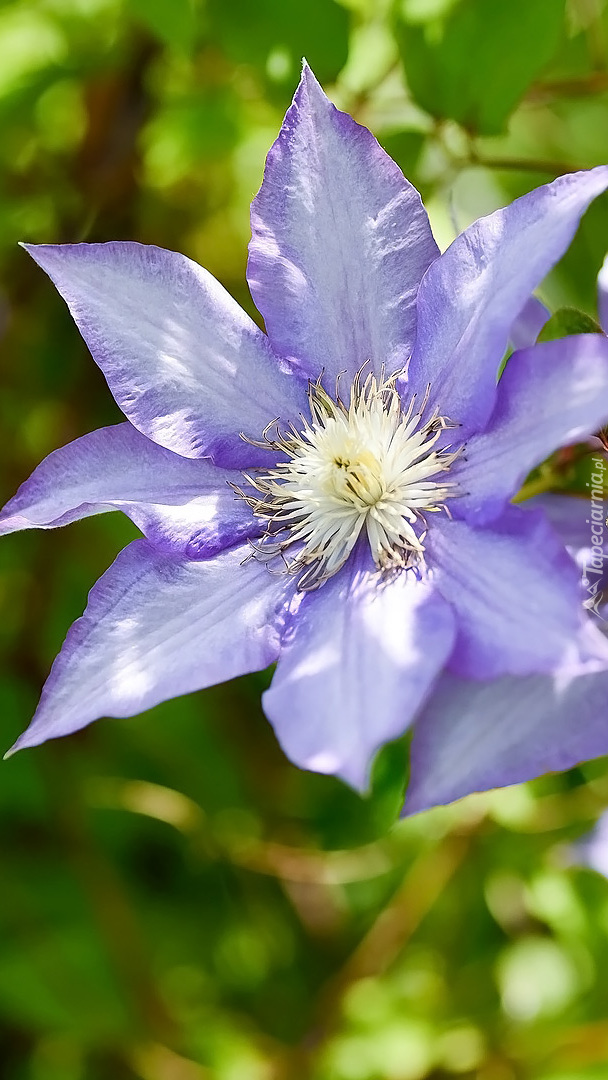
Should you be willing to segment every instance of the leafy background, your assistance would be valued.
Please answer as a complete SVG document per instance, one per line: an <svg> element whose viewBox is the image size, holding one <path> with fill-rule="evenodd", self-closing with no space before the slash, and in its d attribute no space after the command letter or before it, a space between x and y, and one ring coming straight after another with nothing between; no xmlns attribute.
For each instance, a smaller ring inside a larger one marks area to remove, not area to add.
<svg viewBox="0 0 608 1080"><path fill-rule="evenodd" d="M600 1080L608 1075L608 882L576 863L575 842L608 803L608 770L603 762L398 822L406 771L407 747L398 742L379 755L371 799L363 801L337 781L301 772L286 763L259 708L262 674L166 704L133 721L103 721L75 737L12 758L0 773L0 1076L9 1080L443 1080ZM92 428L119 419L117 410L57 294L15 243L130 238L176 248L201 261L257 317L244 285L249 204L305 54L334 100L368 125L422 191L442 247L469 221L565 170L608 160L608 5L599 0L213 0L6 0L0 6L0 321L2 360L0 495L8 497L45 453ZM0 546L0 712L4 747L23 729L68 625L83 609L88 588L136 530L116 514L87 520L64 531L5 538ZM591 208L571 249L541 291L551 306L574 305L595 315L595 278L608 244L608 199ZM574 452L549 463L552 486L581 488L589 464Z"/></svg>

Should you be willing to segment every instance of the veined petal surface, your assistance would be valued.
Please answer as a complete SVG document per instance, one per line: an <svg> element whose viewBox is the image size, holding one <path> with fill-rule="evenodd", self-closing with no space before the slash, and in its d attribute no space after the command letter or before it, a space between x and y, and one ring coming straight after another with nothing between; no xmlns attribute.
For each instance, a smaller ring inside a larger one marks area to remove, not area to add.
<svg viewBox="0 0 608 1080"><path fill-rule="evenodd" d="M415 724L410 758L411 770L405 806L405 813L413 813L460 798L470 793L522 782L551 771L568 769L585 760L608 754L608 661L599 648L597 658L573 666L565 664L552 674L474 682L445 674Z"/></svg>
<svg viewBox="0 0 608 1080"><path fill-rule="evenodd" d="M171 698L268 666L278 656L283 607L293 588L293 578L272 576L254 559L241 565L249 550L247 546L234 547L204 562L176 560L158 551L146 540L137 540L126 547L92 589L84 615L73 624L47 680L33 721L12 749L23 749L78 730L99 717L129 717Z"/></svg>
<svg viewBox="0 0 608 1080"><path fill-rule="evenodd" d="M494 405L498 367L505 351L512 325L530 295L565 251L573 237L581 217L593 199L608 187L608 167L600 166L588 171L568 174L534 190L468 227L428 269L418 291L418 318L416 344L409 369L409 390L422 394L431 385L430 404L462 425L461 432L464 436L483 429Z"/></svg>
<svg viewBox="0 0 608 1080"><path fill-rule="evenodd" d="M265 457L239 438L240 431L258 439L266 425L277 416L288 421L306 407L306 386L288 366L278 363L265 336L213 276L185 256L150 245L128 242L112 242L103 244L23 245L60 291L93 357L105 375L116 401L132 424L155 442L187 457L211 456L224 467L248 466Z"/></svg>
<svg viewBox="0 0 608 1080"><path fill-rule="evenodd" d="M511 507L501 518L485 529L475 529L465 522L437 517L430 526L426 547L435 585L456 612L457 636L449 667L458 674L473 679L490 679L506 674L522 675L550 670L573 656L574 642L582 621L579 571L542 514Z"/></svg>
<svg viewBox="0 0 608 1080"><path fill-rule="evenodd" d="M356 556L318 592L305 594L296 613L288 620L274 681L263 697L263 706L288 757L299 766L324 773L334 773L359 790L367 786L371 761L378 748L386 741L399 736L408 726L450 651L453 640L453 619L448 606L433 590L406 573L383 582L378 573L367 568L369 562Z"/></svg>
<svg viewBox="0 0 608 1080"><path fill-rule="evenodd" d="M34 471L0 513L0 534L31 528L52 528L105 511L120 510L127 514L154 544L190 558L206 557L260 531L245 501L236 497L228 482L242 482L241 472L217 468L207 459L184 458L152 442L127 422L94 431L51 453Z"/></svg>
<svg viewBox="0 0 608 1080"><path fill-rule="evenodd" d="M329 388L341 371L349 380L366 361L377 373L383 363L388 373L402 366L411 352L415 331L415 298L422 274L439 254L419 195L369 131L330 103L307 65L275 145L269 151L262 187L252 205L252 230L248 274L252 295L265 320L267 331L275 350L301 364L314 379L324 370Z"/></svg>

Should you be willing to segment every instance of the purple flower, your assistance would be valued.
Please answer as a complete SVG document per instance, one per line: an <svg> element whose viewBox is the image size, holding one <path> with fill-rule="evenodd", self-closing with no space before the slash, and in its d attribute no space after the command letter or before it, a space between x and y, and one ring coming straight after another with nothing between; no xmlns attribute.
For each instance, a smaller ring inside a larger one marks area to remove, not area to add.
<svg viewBox="0 0 608 1080"><path fill-rule="evenodd" d="M595 824L592 830L571 845L569 855L572 864L585 866L596 871L608 879L608 811L604 811Z"/></svg>
<svg viewBox="0 0 608 1080"><path fill-rule="evenodd" d="M526 303L512 325L510 331L510 343L514 349L522 349L535 344L540 333L550 317L550 313L546 306L535 296L531 296Z"/></svg>
<svg viewBox="0 0 608 1080"><path fill-rule="evenodd" d="M598 310L600 322L604 333L608 335L608 254L599 273L597 282L598 288Z"/></svg>
<svg viewBox="0 0 608 1080"><path fill-rule="evenodd" d="M538 284L567 247L588 204L608 186L608 167L565 176L472 225L440 256L418 194L368 131L332 107L307 67L267 162L264 183L253 204L248 281L268 334L263 334L208 273L181 255L132 243L27 247L62 295L128 422L92 433L49 456L1 513L0 530L55 526L108 509L123 509L146 535L127 547L91 591L86 612L73 626L47 680L35 718L16 749L76 730L100 716L130 716L162 700L279 662L263 706L288 756L302 767L337 774L356 787L365 788L374 751L406 730L446 669L448 679L513 679L517 687L569 665L594 664L600 634L590 642L580 603L579 572L543 513L508 504L530 469L557 447L587 436L608 419L608 339L587 334L515 352L499 384L495 380L513 322ZM538 766L553 767L544 744L538 747Z"/></svg>

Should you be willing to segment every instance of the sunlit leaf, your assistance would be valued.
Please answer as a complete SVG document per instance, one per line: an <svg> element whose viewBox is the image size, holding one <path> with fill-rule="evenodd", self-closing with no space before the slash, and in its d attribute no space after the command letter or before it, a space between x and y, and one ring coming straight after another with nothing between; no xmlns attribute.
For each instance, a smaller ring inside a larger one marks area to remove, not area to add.
<svg viewBox="0 0 608 1080"><path fill-rule="evenodd" d="M569 335L591 333L602 333L602 329L597 322L585 313L573 307L563 307L554 313L550 318L541 331L538 340L542 342L551 341Z"/></svg>
<svg viewBox="0 0 608 1080"><path fill-rule="evenodd" d="M426 22L411 21L406 4L405 10L398 8L397 36L408 85L417 103L438 119L454 119L473 132L494 135L502 130L508 117L528 87L552 56L559 42L564 13L564 0L511 0L507 3L496 3L492 0L461 0L442 17L431 18Z"/></svg>

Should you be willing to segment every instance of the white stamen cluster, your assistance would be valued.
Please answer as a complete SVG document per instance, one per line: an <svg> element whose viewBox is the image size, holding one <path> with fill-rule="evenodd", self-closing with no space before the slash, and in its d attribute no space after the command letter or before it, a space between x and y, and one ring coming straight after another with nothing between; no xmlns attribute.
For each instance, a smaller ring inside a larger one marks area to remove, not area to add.
<svg viewBox="0 0 608 1080"><path fill-rule="evenodd" d="M234 488L266 523L266 533L252 548L254 556L267 560L280 554L289 572L302 574L297 584L300 590L310 590L323 584L345 564L364 528L375 564L382 570L406 568L421 558L426 527L423 514L444 509L445 500L455 494L455 484L437 479L438 474L448 471L463 447L433 449L445 428L456 426L436 410L424 421L429 390L417 409L415 394L404 411L396 383L401 373L378 380L370 373L363 379L363 368L353 380L348 405L341 399L338 386L333 400L321 385L320 379L309 384L310 421L303 417L300 431L292 423L283 431L276 420L266 428L262 441L247 440L282 457L268 472L260 469L244 475L257 495Z"/></svg>

